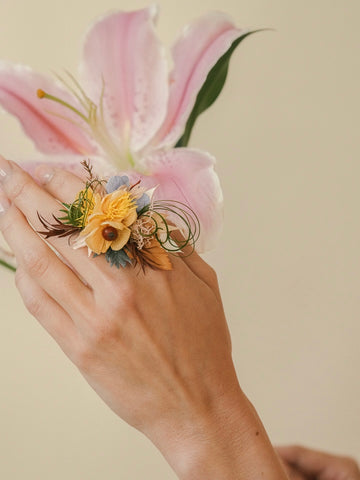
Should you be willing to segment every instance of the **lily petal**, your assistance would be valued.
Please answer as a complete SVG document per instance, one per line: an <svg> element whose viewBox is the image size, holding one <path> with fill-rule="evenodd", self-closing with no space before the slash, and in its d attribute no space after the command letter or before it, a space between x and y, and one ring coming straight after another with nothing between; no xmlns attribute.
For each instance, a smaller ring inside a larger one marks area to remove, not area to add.
<svg viewBox="0 0 360 480"><path fill-rule="evenodd" d="M11 64L0 61L0 105L7 111L19 119L26 133L35 143L38 150L47 154L85 154L94 153L96 150L80 127L71 122L79 123L80 118L75 114L61 105L46 99L38 99L36 90L41 89L48 93L79 107L77 100L53 80L32 71L29 67ZM58 116L68 117L70 121L60 117Z"/></svg>
<svg viewBox="0 0 360 480"><path fill-rule="evenodd" d="M172 48L172 53L174 61L174 68L170 75L170 93L167 116L153 143L161 147L174 145L184 132L187 120L194 106L196 98L210 71L221 57L225 54L232 44L244 31L237 29L233 23L224 13L212 12L196 20L191 24L185 27L182 33Z"/></svg>
<svg viewBox="0 0 360 480"><path fill-rule="evenodd" d="M166 151L158 151L148 157L146 164L152 175L142 177L142 186L149 187L158 185L154 193L154 200L173 200L182 202L189 206L199 218L200 224L200 237L196 244L197 251L203 252L214 248L222 228L223 220L223 196L218 177L214 169L215 159L208 153L193 149L185 148L179 148Z"/></svg>
<svg viewBox="0 0 360 480"><path fill-rule="evenodd" d="M96 23L90 30L85 40L81 70L82 83L87 85L87 89L95 102L101 98L101 92L104 86L103 103L107 121L117 137L121 136L125 153L129 147L136 152L143 148L154 135L165 118L168 98L167 66L165 52L156 36L154 28L154 22L158 9L154 6L149 8L131 12L118 12L107 16Z"/></svg>

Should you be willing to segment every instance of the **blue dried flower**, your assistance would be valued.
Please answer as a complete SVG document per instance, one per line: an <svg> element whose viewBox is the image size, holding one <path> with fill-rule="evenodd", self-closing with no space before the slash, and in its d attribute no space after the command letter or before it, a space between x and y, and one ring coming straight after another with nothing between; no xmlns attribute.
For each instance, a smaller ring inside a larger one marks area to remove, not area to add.
<svg viewBox="0 0 360 480"><path fill-rule="evenodd" d="M125 176L114 176L109 179L106 185L106 191L108 194L113 192L118 189L125 184L128 188L129 186L129 179L128 177L124 175Z"/></svg>

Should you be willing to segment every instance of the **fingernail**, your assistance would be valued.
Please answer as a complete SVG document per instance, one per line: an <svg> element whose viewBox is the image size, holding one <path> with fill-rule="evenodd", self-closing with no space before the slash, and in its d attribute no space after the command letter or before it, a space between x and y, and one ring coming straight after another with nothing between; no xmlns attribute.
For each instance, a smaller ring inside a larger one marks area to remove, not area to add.
<svg viewBox="0 0 360 480"><path fill-rule="evenodd" d="M0 216L4 214L9 208L10 207L10 203L7 197L0 195Z"/></svg>
<svg viewBox="0 0 360 480"><path fill-rule="evenodd" d="M9 162L4 158L0 155L0 182L4 180L6 176L10 173L11 169Z"/></svg>
<svg viewBox="0 0 360 480"><path fill-rule="evenodd" d="M40 165L35 171L35 175L39 182L43 184L49 183L53 177L55 172L53 168L54 167L52 167L48 165Z"/></svg>

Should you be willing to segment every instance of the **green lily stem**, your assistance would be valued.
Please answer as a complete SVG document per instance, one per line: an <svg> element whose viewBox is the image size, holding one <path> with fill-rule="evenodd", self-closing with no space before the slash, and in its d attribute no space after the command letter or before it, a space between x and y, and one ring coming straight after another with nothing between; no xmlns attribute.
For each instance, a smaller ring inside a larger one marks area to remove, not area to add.
<svg viewBox="0 0 360 480"><path fill-rule="evenodd" d="M9 269L14 272L16 272L16 268L8 263L0 259L0 265L1 265Z"/></svg>

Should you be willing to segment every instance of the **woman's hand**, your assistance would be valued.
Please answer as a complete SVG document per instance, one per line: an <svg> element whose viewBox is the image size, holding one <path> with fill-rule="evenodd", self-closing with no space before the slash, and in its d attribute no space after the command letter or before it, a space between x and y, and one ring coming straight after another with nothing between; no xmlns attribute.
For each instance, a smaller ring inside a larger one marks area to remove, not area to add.
<svg viewBox="0 0 360 480"><path fill-rule="evenodd" d="M359 467L354 459L347 457L338 456L323 452L316 451L311 449L300 446L277 447L277 450L281 458L285 462L290 480L360 480L360 472Z"/></svg>
<svg viewBox="0 0 360 480"><path fill-rule="evenodd" d="M110 267L103 257L89 258L86 249L72 250L67 239L51 238L49 242L63 260L33 231L42 229L36 212L49 220L59 214L60 202L71 202L83 187L83 181L66 171L51 170L49 166L40 167L38 174L42 189L16 164L0 158L0 175L3 193L0 198L0 229L17 258L16 284L26 306L56 341L93 388L115 413L148 436L159 448L181 478L252 478L255 471L273 470L274 475L266 478L282 478L281 467L259 420L240 389L231 357L231 344L215 273L196 253L186 257L172 256L173 271L160 271ZM255 455L264 460L260 467L245 463Z"/></svg>

